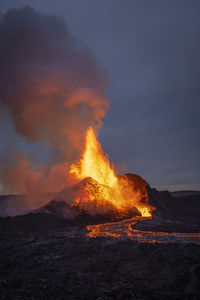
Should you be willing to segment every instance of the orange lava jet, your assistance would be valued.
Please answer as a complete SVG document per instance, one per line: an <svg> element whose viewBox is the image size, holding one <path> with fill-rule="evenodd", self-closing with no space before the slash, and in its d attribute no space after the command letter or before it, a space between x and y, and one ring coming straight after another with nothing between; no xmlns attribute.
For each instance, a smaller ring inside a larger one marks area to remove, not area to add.
<svg viewBox="0 0 200 300"><path fill-rule="evenodd" d="M103 198L105 202L113 206L120 215L126 215L132 211L137 211L141 216L146 217L151 217L151 213L152 207L146 203L142 203L143 195L139 192L135 192L133 188L128 181L124 180L119 180L117 176L113 166L109 163L108 155L104 153L100 144L97 139L94 130L90 126L86 133L84 150L81 157L80 161L76 163L71 165L70 172L77 180L81 180L85 178L89 177L95 180L102 185L101 190L103 194ZM100 189L96 192L91 190L91 195L88 195L88 199L83 199L79 196L75 201L78 205L78 202L82 203L84 201L91 202L95 202L95 206L96 205L102 206L102 197L99 197Z"/></svg>
<svg viewBox="0 0 200 300"><path fill-rule="evenodd" d="M104 155L103 151L100 144L97 139L92 127L88 127L90 128L86 131L85 148L82 157L79 163L71 165L70 173L74 174L77 178L81 180L87 177L91 177L100 183L108 186L112 188L116 185L117 179L114 169L111 166L108 157Z"/></svg>

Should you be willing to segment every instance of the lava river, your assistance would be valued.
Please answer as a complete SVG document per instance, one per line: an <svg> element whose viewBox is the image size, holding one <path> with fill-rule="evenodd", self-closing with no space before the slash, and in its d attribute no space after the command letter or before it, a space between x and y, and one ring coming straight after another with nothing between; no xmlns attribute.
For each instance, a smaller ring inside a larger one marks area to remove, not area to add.
<svg viewBox="0 0 200 300"><path fill-rule="evenodd" d="M129 238L138 242L151 243L196 243L200 244L200 233L191 233L169 232L159 232L149 231L134 229L134 226L137 222L149 218L136 217L129 219L117 222L111 222L102 224L86 226L88 231L87 236L92 238L101 237L111 237L121 239L125 239Z"/></svg>

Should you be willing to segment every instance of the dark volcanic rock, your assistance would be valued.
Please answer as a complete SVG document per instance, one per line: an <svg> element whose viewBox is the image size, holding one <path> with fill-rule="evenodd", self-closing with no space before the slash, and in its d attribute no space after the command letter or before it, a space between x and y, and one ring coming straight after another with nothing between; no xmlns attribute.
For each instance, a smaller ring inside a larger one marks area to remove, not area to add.
<svg viewBox="0 0 200 300"><path fill-rule="evenodd" d="M0 283L1 299L86 299L110 299L122 300L126 299L157 300L185 300L190 299L195 300L200 299L200 246L193 244L141 244L128 240L107 239L103 238L89 239L81 237L67 237L65 232L58 234L52 232L51 234L25 235L1 236L0 243Z"/></svg>
<svg viewBox="0 0 200 300"><path fill-rule="evenodd" d="M150 204L151 204L157 209L154 211L154 215L157 216L161 217L165 219L178 220L186 222L195 222L199 223L200 207L200 197L198 197L194 199L194 195L187 195L187 197L182 198L177 197L173 197L168 191L162 191L160 192L153 188L154 189L148 188L147 187L149 198Z"/></svg>
<svg viewBox="0 0 200 300"><path fill-rule="evenodd" d="M39 209L36 210L32 213L36 214L38 213L49 214L57 216L57 217L67 219L72 221L73 220L76 218L76 213L70 206L70 205L63 201L59 201L53 200L47 204Z"/></svg>
<svg viewBox="0 0 200 300"><path fill-rule="evenodd" d="M0 233L20 233L35 232L35 231L39 232L53 230L59 229L65 226L65 227L70 225L72 224L69 220L63 219L53 214L40 213L32 214L34 213L29 213L29 214L21 216L12 217L0 218Z"/></svg>

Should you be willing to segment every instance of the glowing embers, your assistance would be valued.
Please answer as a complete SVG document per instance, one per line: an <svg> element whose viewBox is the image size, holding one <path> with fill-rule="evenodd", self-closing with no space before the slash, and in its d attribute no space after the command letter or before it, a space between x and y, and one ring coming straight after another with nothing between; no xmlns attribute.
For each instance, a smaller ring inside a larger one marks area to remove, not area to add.
<svg viewBox="0 0 200 300"><path fill-rule="evenodd" d="M90 126L86 133L84 150L83 151L80 161L70 166L70 173L79 181L89 177L92 181L89 185L85 186L83 192L78 195L74 201L74 206L78 206L91 212L97 210L94 208L100 208L102 215L104 210L107 212L109 208L121 217L126 217L131 215L129 214L147 217L151 216L152 207L148 203L148 197L146 197L146 201L144 201L144 193L139 189L135 190L132 182L129 178L125 176L119 180L118 176L117 176L113 166L109 163L108 155L104 154L101 146L96 137L94 130Z"/></svg>

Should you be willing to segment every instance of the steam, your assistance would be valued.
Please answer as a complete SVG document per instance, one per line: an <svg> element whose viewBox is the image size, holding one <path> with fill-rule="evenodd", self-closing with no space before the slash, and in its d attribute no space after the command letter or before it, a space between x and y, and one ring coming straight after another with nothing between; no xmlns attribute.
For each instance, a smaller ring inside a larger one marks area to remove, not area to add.
<svg viewBox="0 0 200 300"><path fill-rule="evenodd" d="M89 126L100 128L102 124L102 120L109 106L105 91L108 81L105 71L88 48L71 35L62 17L49 15L37 12L28 6L20 9L12 9L0 18L0 111L7 110L8 114L12 121L16 133L23 137L29 144L36 142L43 143L46 147L54 150L51 159L41 165L37 166L22 152L17 149L17 145L13 145L13 150L7 151L0 168L0 181L6 192L57 191L67 183L67 169L69 164L77 159L83 146L85 132Z"/></svg>

